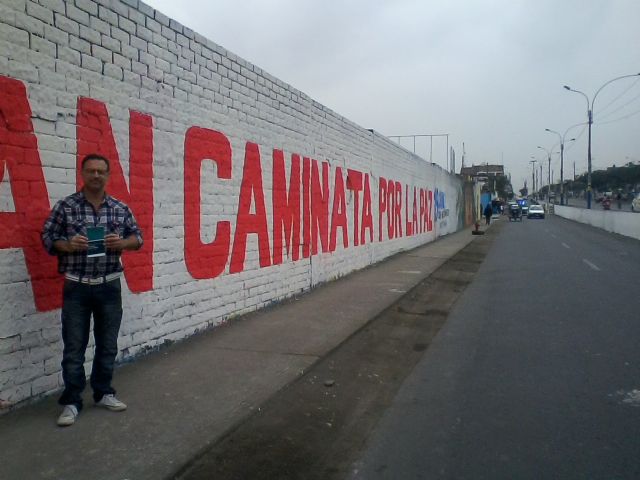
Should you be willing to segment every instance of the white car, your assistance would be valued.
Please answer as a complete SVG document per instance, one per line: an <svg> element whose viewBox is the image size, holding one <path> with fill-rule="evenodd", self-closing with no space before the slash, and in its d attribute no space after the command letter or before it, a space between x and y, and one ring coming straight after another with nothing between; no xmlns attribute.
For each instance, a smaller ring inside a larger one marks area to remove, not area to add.
<svg viewBox="0 0 640 480"><path fill-rule="evenodd" d="M545 217L545 213L543 208L541 205L533 204L531 205L530 205L528 210L527 217L528 219L535 218L539 218L544 219Z"/></svg>
<svg viewBox="0 0 640 480"><path fill-rule="evenodd" d="M640 213L640 193L636 195L636 196L632 201L631 205L631 209L632 211Z"/></svg>

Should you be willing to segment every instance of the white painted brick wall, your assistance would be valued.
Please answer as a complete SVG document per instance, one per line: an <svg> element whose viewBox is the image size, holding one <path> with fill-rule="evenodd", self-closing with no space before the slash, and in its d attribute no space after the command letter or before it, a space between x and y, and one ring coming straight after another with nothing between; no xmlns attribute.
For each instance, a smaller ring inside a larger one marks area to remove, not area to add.
<svg viewBox="0 0 640 480"><path fill-rule="evenodd" d="M22 81L26 87L50 204L75 191L76 123L78 97L87 97L106 103L125 178L129 170L129 109L153 117L154 221L154 241L154 290L136 295L123 288L124 317L119 342L121 359L141 354L168 341L174 341L344 275L403 250L410 249L458 228L459 181L437 167L432 166L381 136L364 130L296 89L137 0L38 0L0 0L0 75ZM185 265L184 188L184 136L192 125L222 132L232 144L232 180L217 179L213 162L205 162L202 171L202 240L212 241L217 221L230 221L234 237L246 142L258 143L260 149L264 195L270 244L273 248L272 153L275 148L284 151L288 187L291 153L330 164L329 215L332 209L335 169L341 167L346 180L347 168L369 175L375 241L356 248L353 244L353 193L345 188L349 249L343 249L340 229L336 250L293 262L285 253L282 264L260 269L256 235L248 235L244 272L230 274L228 262L222 275L208 280L194 280ZM37 312L23 250L18 248L0 248L0 412L33 397L57 391L61 386L59 310ZM382 177L411 185L445 192L450 216L446 227L436 224L433 232L378 242L378 181ZM0 212L15 212L8 172L0 168ZM87 352L87 372L94 354Z"/></svg>

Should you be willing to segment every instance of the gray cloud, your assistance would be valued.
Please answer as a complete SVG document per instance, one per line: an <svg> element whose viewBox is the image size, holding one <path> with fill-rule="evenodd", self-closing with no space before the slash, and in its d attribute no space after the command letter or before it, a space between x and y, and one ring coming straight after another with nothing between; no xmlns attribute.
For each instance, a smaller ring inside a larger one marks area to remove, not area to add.
<svg viewBox="0 0 640 480"><path fill-rule="evenodd" d="M166 0L147 0L150 5L274 75L360 125L388 135L447 132L460 160L464 141L468 163L504 163L518 189L530 175L530 155L544 161L547 155L535 147L553 148L558 138L544 131L545 127L563 132L570 126L586 120L586 99L561 87L566 83L591 97L602 84L616 76L640 72L640 3L636 0L535 0L363 1L253 0L238 2L229 0L177 2ZM593 144L594 169L640 159L640 82L624 79L604 89L596 99ZM586 133L566 149L565 177L572 175L575 160L577 173L586 171ZM417 148L419 155L429 155L429 146L424 140ZM438 144L436 161L444 166L444 148ZM558 179L559 161L554 155L551 165ZM580 134L581 127L570 131L568 138Z"/></svg>

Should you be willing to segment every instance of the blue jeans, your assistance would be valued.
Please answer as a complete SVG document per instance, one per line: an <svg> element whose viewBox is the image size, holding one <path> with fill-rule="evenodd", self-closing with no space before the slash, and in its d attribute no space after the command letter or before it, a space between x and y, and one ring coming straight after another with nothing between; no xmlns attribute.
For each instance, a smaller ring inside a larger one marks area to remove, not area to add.
<svg viewBox="0 0 640 480"><path fill-rule="evenodd" d="M60 405L75 405L80 412L82 408L82 393L86 384L86 376L84 367L85 353L89 339L91 314L94 319L94 330L95 350L90 381L93 392L93 398L97 402L106 394L116 394L111 385L115 360L118 351L117 342L122 315L121 288L120 278L100 285L91 285L65 280L63 292L62 323L63 353L62 370L65 389L59 400Z"/></svg>

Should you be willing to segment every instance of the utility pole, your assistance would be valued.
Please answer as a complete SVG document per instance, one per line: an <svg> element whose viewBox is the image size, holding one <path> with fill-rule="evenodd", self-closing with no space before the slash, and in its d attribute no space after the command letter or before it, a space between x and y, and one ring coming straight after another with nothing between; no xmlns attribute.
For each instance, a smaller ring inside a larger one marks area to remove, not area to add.
<svg viewBox="0 0 640 480"><path fill-rule="evenodd" d="M456 164L455 151L453 147L450 147L450 157L451 161L450 163L451 173L454 173L455 175L456 169Z"/></svg>
<svg viewBox="0 0 640 480"><path fill-rule="evenodd" d="M462 159L462 163L461 168L464 168L465 166L465 158L466 154L465 145L463 141L463 148Z"/></svg>
<svg viewBox="0 0 640 480"><path fill-rule="evenodd" d="M548 180L549 184L548 189L548 199L549 203L551 203L551 199L550 195L551 189L551 168L550 163L551 165L551 159L550 154L549 152L548 159Z"/></svg>
<svg viewBox="0 0 640 480"><path fill-rule="evenodd" d="M549 150L541 146L536 147L543 150L547 153L548 157L548 183L547 196L547 200L550 204L551 197L550 199L551 183L551 156L552 150Z"/></svg>
<svg viewBox="0 0 640 480"><path fill-rule="evenodd" d="M535 160L530 160L532 161L528 162L532 164L532 197L536 190L535 185L535 164L538 162Z"/></svg>
<svg viewBox="0 0 640 480"><path fill-rule="evenodd" d="M589 97L584 92L574 89L567 85L563 86L566 90L580 94L585 98L587 103L588 125L588 161L587 184L587 208L591 210L592 200L592 153L591 149L592 141L593 107L596 98L602 89L611 83L618 80L633 77L640 76L640 72L635 74L625 75L614 78L602 85L595 93L590 102Z"/></svg>
<svg viewBox="0 0 640 480"><path fill-rule="evenodd" d="M540 191L542 185L541 184L543 180L543 166L541 161L540 163L540 167L538 179L538 185Z"/></svg>
<svg viewBox="0 0 640 480"><path fill-rule="evenodd" d="M564 178L563 174L565 137L569 130L575 126L567 128L563 136L557 131L546 128L545 131L558 135L560 142L560 157L561 161L560 166L560 204L564 206ZM576 139L574 138L568 141L575 141Z"/></svg>
<svg viewBox="0 0 640 480"><path fill-rule="evenodd" d="M561 144L561 154L560 175L560 199L561 205L564 205L564 184L563 186L564 180L563 174L564 150L564 140Z"/></svg>

